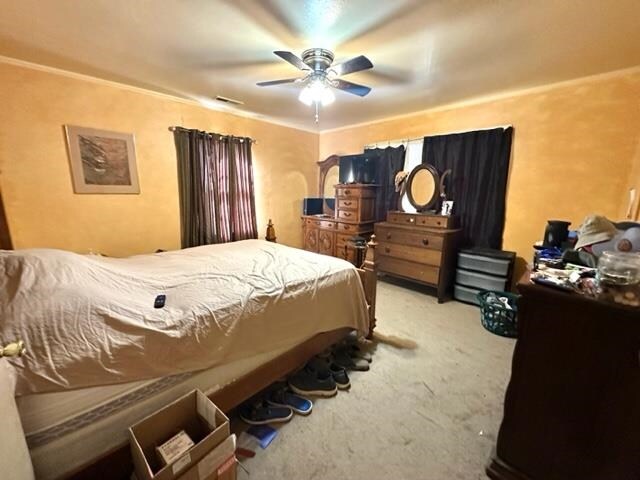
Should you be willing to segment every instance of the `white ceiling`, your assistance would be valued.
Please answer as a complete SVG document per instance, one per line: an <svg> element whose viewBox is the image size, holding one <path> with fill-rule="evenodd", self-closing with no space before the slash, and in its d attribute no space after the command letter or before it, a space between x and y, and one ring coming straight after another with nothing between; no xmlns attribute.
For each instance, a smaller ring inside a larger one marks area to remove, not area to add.
<svg viewBox="0 0 640 480"><path fill-rule="evenodd" d="M7 56L214 104L216 94L244 101L241 111L313 130L322 130L397 115L494 93L530 87L640 65L640 0L265 0L261 1L205 0L0 0L0 55ZM314 124L312 108L297 102L298 85L259 88L256 82L297 76L300 72L271 53L275 50L290 50L297 54L308 47L332 48L338 62L363 53L374 62L374 70L350 75L344 79L371 86L373 90L365 99L337 91L337 102L322 111L319 125Z"/></svg>

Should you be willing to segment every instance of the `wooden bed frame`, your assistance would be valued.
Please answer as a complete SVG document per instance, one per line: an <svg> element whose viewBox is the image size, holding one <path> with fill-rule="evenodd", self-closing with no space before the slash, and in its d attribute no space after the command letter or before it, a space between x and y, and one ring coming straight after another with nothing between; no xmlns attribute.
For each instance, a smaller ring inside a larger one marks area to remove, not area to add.
<svg viewBox="0 0 640 480"><path fill-rule="evenodd" d="M229 412L249 398L263 390L276 381L298 369L311 358L344 338L351 331L348 327L321 333L239 378L225 385L210 396L213 402L224 412ZM81 467L62 478L77 480L129 480L133 468L128 441ZM378 245L374 235L369 242L363 265L358 270L367 301L370 322L369 337L371 337L376 324L375 313L375 306L377 287L377 272L375 250Z"/></svg>

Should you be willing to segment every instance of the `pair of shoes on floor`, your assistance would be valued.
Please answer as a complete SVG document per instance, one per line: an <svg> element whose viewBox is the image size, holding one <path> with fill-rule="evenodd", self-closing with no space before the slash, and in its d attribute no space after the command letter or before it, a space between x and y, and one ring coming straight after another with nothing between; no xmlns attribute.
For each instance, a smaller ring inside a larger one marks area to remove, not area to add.
<svg viewBox="0 0 640 480"><path fill-rule="evenodd" d="M350 381L345 369L334 362L329 358L320 356L314 358L306 364L304 368L299 371L289 378L289 386L293 392L303 395L308 395L324 397L331 397L336 395L339 389L344 390L350 388Z"/></svg>
<svg viewBox="0 0 640 480"><path fill-rule="evenodd" d="M364 371L368 371L370 368L369 364L371 363L372 359L371 354L365 351L356 343L344 343L334 346L332 353L332 357L335 364L347 370Z"/></svg>
<svg viewBox="0 0 640 480"><path fill-rule="evenodd" d="M240 407L239 416L245 422L251 425L262 425L272 423L284 423L290 421L293 416L294 412L301 415L307 415L311 413L313 406L312 401L290 391L288 387L284 384L280 384L268 392L265 398L260 399L256 399L252 402L248 402Z"/></svg>

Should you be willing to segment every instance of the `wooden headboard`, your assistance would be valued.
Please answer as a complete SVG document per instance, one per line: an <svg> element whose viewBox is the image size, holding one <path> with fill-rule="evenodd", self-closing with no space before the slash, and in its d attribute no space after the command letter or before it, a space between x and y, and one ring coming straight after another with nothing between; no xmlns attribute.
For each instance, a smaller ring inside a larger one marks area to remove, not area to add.
<svg viewBox="0 0 640 480"><path fill-rule="evenodd" d="M0 192L0 249L10 250L14 248L13 247L11 239L7 221L3 203L1 191Z"/></svg>

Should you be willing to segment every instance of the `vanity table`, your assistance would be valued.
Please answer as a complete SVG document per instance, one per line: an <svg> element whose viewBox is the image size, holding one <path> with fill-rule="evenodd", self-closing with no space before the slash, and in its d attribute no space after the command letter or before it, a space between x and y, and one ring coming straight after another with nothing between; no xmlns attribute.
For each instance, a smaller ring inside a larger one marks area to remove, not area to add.
<svg viewBox="0 0 640 480"><path fill-rule="evenodd" d="M407 196L410 202L416 209L417 213L407 213L399 211L387 212L387 222L375 223L375 232L379 245L377 250L378 272L406 279L436 288L439 304L451 296L455 273L455 269L461 231L458 227L458 217L441 215L428 211L437 201L439 196L439 176L431 165L421 164L412 171L407 181Z"/></svg>

